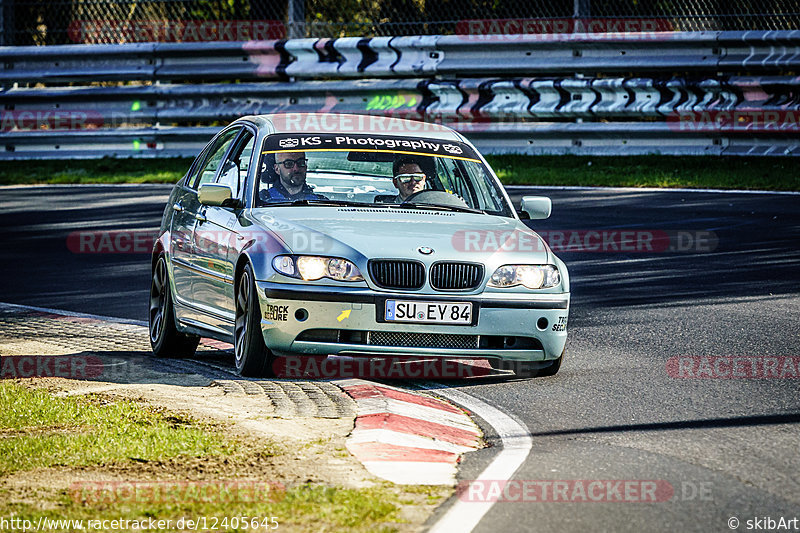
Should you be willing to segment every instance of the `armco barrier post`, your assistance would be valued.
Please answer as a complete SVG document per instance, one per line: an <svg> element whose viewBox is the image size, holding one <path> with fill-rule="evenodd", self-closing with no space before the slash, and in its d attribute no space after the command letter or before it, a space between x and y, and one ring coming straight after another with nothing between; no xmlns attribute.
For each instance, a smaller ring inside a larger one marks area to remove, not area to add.
<svg viewBox="0 0 800 533"><path fill-rule="evenodd" d="M305 38L305 4L304 0L288 0L287 18L288 20L288 36L290 39Z"/></svg>
<svg viewBox="0 0 800 533"><path fill-rule="evenodd" d="M14 5L15 0L0 0L0 46L11 46L15 44L15 36Z"/></svg>
<svg viewBox="0 0 800 533"><path fill-rule="evenodd" d="M5 11L8 0L0 0L0 46L4 46L8 45L7 40L6 21L7 19Z"/></svg>
<svg viewBox="0 0 800 533"><path fill-rule="evenodd" d="M573 16L575 20L574 29L574 33L582 33L587 29L583 27L583 19L587 19L590 15L591 0L574 0Z"/></svg>

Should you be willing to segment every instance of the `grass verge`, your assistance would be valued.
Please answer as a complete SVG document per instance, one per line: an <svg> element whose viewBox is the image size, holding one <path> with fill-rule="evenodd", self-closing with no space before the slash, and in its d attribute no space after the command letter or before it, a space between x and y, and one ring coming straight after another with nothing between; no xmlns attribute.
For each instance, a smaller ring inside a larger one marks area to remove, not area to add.
<svg viewBox="0 0 800 533"><path fill-rule="evenodd" d="M506 185L558 185L699 188L781 190L800 190L800 175L795 158L739 157L713 157L639 156L617 157L496 155L486 157ZM98 160L66 161L5 162L0 169L0 184L75 183L175 183L181 178L192 162L188 159L102 159Z"/></svg>
<svg viewBox="0 0 800 533"><path fill-rule="evenodd" d="M486 157L504 184L509 185L623 186L628 187L697 188L759 190L800 190L800 175L797 171L797 162L794 158L692 157L658 156L600 157L576 156L539 156L499 155Z"/></svg>
<svg viewBox="0 0 800 533"><path fill-rule="evenodd" d="M125 531L149 528L135 525L146 524L150 517L163 523L165 531L204 530L241 531L350 531L355 532L396 531L391 522L399 522L397 496L390 490L382 488L354 489L334 488L317 485L302 485L287 490L284 497L278 502L227 502L195 503L186 501L146 503L124 501L87 505L75 501L68 491L41 490L35 493L36 503L9 503L7 494L0 490L0 498L7 501L0 503L0 513L36 524L43 518L49 521L48 531L77 531L76 521L82 521L83 529L109 531ZM105 521L118 520L121 527L114 527L110 521L102 527L92 527L89 521ZM180 527L181 523L186 524L187 520L191 520L200 527ZM42 501L46 502L48 508L42 508ZM204 487L206 495L211 491Z"/></svg>
<svg viewBox="0 0 800 533"><path fill-rule="evenodd" d="M366 488L346 488L302 481L272 491L241 491L225 489L232 481L250 486L276 480L273 464L290 460L280 445L231 437L225 433L225 427L201 423L153 409L136 401L111 399L96 395L81 397L56 397L43 390L29 388L22 382L0 381L0 517L17 519L34 525L47 518L47 531L101 530L120 531L147 529L147 519L169 521L162 530L173 531L197 529L236 531L267 531L288 529L294 531L392 531L407 529L406 506L433 506L449 493L442 487L414 488L409 490L386 483ZM196 528L186 525L186 520L205 521ZM146 485L143 489L130 489L136 483Z"/></svg>
<svg viewBox="0 0 800 533"><path fill-rule="evenodd" d="M232 454L232 445L222 441L205 427L194 425L189 421L150 410L129 401L108 402L98 397L80 398L57 398L44 391L27 389L10 382L0 383L0 476L23 470L60 465L85 466L123 460L148 461L174 456L227 455Z"/></svg>
<svg viewBox="0 0 800 533"><path fill-rule="evenodd" d="M147 159L118 159L105 158L101 159L75 160L10 161L4 162L0 170L0 184L5 185L40 184L84 184L101 183L105 184L126 183L176 183L185 173L191 164L192 159L174 158L153 160Z"/></svg>

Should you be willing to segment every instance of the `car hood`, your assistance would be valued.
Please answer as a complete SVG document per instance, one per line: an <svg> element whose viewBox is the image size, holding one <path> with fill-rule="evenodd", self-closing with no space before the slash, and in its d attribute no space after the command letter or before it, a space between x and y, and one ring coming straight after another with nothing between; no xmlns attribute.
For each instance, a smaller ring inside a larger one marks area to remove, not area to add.
<svg viewBox="0 0 800 533"><path fill-rule="evenodd" d="M253 217L256 223L282 242L288 253L328 255L358 259L354 253L365 259L376 258L411 258L429 262L445 260L481 262L488 265L517 263L540 264L549 263L549 251L541 238L521 222L515 219L489 215L433 210L359 207L276 207L253 210ZM433 253L425 254L420 252L420 248L431 248Z"/></svg>

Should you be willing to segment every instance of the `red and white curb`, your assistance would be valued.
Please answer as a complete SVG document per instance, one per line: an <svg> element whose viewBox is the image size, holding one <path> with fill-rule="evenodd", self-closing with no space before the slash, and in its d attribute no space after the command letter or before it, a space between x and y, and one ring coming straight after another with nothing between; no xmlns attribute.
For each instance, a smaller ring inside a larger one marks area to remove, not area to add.
<svg viewBox="0 0 800 533"><path fill-rule="evenodd" d="M364 463L367 469L381 477L405 484L451 484L455 482L456 467L460 452L479 448L480 432L465 413L452 405L417 393L363 380L354 379L335 382L356 400L359 410L355 428L346 447ZM499 453L468 487L489 480L496 482L511 479L526 459L532 447L532 440L529 429L497 408L459 390L444 388L435 383L423 384L423 388L436 389L437 393L475 413L492 426L502 442ZM448 533L452 531L472 531L493 506L494 501L474 502L456 500L430 529L430 533ZM121 330L147 327L147 322L0 302L0 310L15 309L57 315L64 320L84 322L106 322ZM446 419L428 419L425 413L431 412ZM403 475L402 468L409 468L410 473ZM432 454L437 460L426 460ZM228 346L212 346L223 349Z"/></svg>
<svg viewBox="0 0 800 533"><path fill-rule="evenodd" d="M481 447L481 431L464 411L446 402L424 394L359 379L349 379L334 382L356 401L357 407L357 416L354 429L346 443L347 449L374 475L399 484L454 485L457 467L461 454Z"/></svg>

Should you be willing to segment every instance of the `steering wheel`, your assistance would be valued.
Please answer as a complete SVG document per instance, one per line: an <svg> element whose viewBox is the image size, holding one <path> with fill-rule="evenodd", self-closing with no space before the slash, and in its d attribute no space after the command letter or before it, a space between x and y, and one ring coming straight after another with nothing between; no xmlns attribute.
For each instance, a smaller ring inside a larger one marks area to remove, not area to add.
<svg viewBox="0 0 800 533"><path fill-rule="evenodd" d="M443 191L438 191L427 189L410 195L401 203L411 203L437 205L459 207L469 207L464 200L457 196Z"/></svg>

